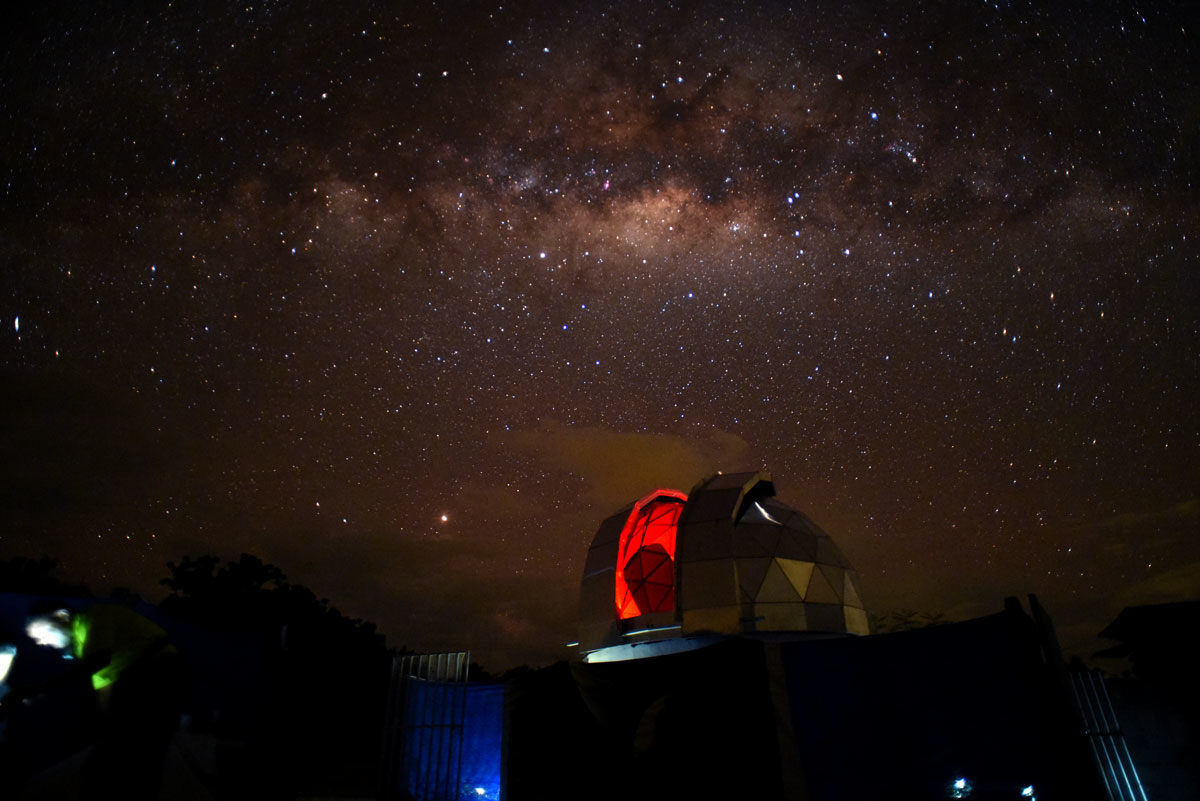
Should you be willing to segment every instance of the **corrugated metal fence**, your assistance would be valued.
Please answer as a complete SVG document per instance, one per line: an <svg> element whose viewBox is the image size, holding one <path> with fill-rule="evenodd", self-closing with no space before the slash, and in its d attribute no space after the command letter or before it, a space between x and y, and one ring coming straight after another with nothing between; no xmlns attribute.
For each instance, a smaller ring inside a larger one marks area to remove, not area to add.
<svg viewBox="0 0 1200 801"><path fill-rule="evenodd" d="M1081 714L1084 731L1090 745L1110 801L1148 801L1105 686L1103 676L1098 670L1069 671L1068 676L1077 706Z"/></svg>
<svg viewBox="0 0 1200 801"><path fill-rule="evenodd" d="M393 660L385 727L380 796L385 801L410 797L419 801L457 801L462 795L462 754L470 651L400 656Z"/></svg>

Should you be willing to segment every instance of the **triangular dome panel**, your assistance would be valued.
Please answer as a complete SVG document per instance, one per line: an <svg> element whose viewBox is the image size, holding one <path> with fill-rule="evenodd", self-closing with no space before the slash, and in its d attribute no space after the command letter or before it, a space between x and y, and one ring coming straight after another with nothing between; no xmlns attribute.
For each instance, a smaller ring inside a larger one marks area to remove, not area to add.
<svg viewBox="0 0 1200 801"><path fill-rule="evenodd" d="M778 546L781 534L783 530L780 527L767 524L765 525L756 525L748 533L764 551L768 555L773 556L777 555Z"/></svg>
<svg viewBox="0 0 1200 801"><path fill-rule="evenodd" d="M775 556L775 542L778 537L777 533L778 527L765 523L739 524L734 530L732 539L734 555L738 557Z"/></svg>
<svg viewBox="0 0 1200 801"><path fill-rule="evenodd" d="M860 635L870 635L870 630L869 619L865 611L861 609L852 607L845 607L844 611L846 630L847 632Z"/></svg>
<svg viewBox="0 0 1200 801"><path fill-rule="evenodd" d="M811 578L815 563L788 559L777 559L778 564L790 581L799 596L803 597Z"/></svg>
<svg viewBox="0 0 1200 801"><path fill-rule="evenodd" d="M820 570L815 570L804 596L804 600L809 603L832 604L840 604L841 600L827 579Z"/></svg>
<svg viewBox="0 0 1200 801"><path fill-rule="evenodd" d="M841 568L825 564L819 564L818 568L826 579L836 595L839 603L843 602L844 594L845 570Z"/></svg>
<svg viewBox="0 0 1200 801"><path fill-rule="evenodd" d="M781 557L795 559L803 561L817 561L818 553L816 538L808 532L801 529L788 527L782 529L776 550L776 556Z"/></svg>
<svg viewBox="0 0 1200 801"><path fill-rule="evenodd" d="M853 577L851 572L847 571L844 577L844 583L843 602L846 606L860 608L864 608L857 591Z"/></svg>
<svg viewBox="0 0 1200 801"><path fill-rule="evenodd" d="M798 602L802 599L787 577L776 560L773 560L768 568L764 581L757 594L755 600L760 603Z"/></svg>
<svg viewBox="0 0 1200 801"><path fill-rule="evenodd" d="M766 557L754 559L738 559L737 566L739 587L745 600L749 601L756 597L762 584L772 560Z"/></svg>

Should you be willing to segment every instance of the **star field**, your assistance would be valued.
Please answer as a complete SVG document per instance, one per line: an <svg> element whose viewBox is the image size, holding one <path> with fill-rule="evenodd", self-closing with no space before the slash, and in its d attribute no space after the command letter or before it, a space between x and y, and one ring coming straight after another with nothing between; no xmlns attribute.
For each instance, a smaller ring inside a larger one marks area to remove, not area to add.
<svg viewBox="0 0 1200 801"><path fill-rule="evenodd" d="M489 666L558 658L571 638L582 556L601 518L660 484L684 490L715 470L769 468L785 501L824 525L856 566L870 610L936 609L956 618L998 610L1003 596L1035 591L1058 620L1065 646L1087 653L1092 637L1124 604L1200 595L1197 217L1197 18L1187 5L954 3L878 8L869 4L355 4L295 3L93 4L23 12L7 33L0 78L0 350L8 440L0 555L49 553L97 590L124 583L154 596L166 562L185 553L253 551L350 613L378 622L395 646L474 649Z"/></svg>

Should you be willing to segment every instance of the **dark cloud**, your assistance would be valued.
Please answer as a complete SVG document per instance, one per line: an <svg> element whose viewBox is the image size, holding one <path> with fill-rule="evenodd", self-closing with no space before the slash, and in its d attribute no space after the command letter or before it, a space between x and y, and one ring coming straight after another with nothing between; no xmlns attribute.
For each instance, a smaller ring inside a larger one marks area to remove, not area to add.
<svg viewBox="0 0 1200 801"><path fill-rule="evenodd" d="M676 488L686 492L698 481L719 471L732 472L762 468L752 455L750 446L739 436L718 430L692 435L616 431L592 426L570 426L546 420L537 430L516 432L511 438L514 447L542 463L549 472L568 478L573 486L564 487L598 510L614 509L637 499L655 487Z"/></svg>

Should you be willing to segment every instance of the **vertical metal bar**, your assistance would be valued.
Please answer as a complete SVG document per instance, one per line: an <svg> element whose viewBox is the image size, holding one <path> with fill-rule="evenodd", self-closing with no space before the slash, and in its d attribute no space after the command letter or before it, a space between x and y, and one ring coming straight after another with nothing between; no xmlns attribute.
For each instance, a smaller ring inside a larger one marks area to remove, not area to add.
<svg viewBox="0 0 1200 801"><path fill-rule="evenodd" d="M425 766L426 778L423 799L437 799L437 780L439 769L436 758L438 698L436 681L437 655L426 655L424 665L424 688L427 698L427 707L423 722L425 729L425 742L423 750L423 762Z"/></svg>
<svg viewBox="0 0 1200 801"><path fill-rule="evenodd" d="M441 692L439 742L439 773L440 799L451 799L451 763L454 707L453 702L453 686L450 682L450 668L453 655L448 652L439 656L440 681L442 685Z"/></svg>
<svg viewBox="0 0 1200 801"><path fill-rule="evenodd" d="M1070 673L1069 681L1084 727L1084 734L1093 753L1097 769L1104 785L1106 795L1110 801L1118 801L1114 796L1113 789L1105 763L1106 760L1102 757L1096 735L1094 723L1087 703L1084 696L1087 690L1079 673Z"/></svg>
<svg viewBox="0 0 1200 801"><path fill-rule="evenodd" d="M452 734L453 699L452 686L448 682L451 654L446 653L439 656L439 676L441 687L439 692L440 704L438 748L439 752L439 799L450 799L450 738Z"/></svg>
<svg viewBox="0 0 1200 801"><path fill-rule="evenodd" d="M447 709L446 686L445 682L447 654L436 655L434 673L437 684L436 693L437 703L434 723L435 729L435 763L437 767L435 785L435 797L441 801L447 798L447 777L448 767L445 763L446 753L446 738L447 730L446 725Z"/></svg>
<svg viewBox="0 0 1200 801"><path fill-rule="evenodd" d="M433 713L431 731L433 735L435 760L435 770L432 797L441 801L445 799L446 769L444 765L445 741L445 714L444 677L446 657L445 653L434 656L432 673L435 684L434 696L436 700Z"/></svg>
<svg viewBox="0 0 1200 801"><path fill-rule="evenodd" d="M1101 756L1100 769L1104 773L1109 790L1109 796L1112 801L1127 801L1118 770L1114 762L1110 746L1108 728L1098 704L1091 678L1087 673L1078 673L1077 677L1083 692L1087 712L1091 722L1090 736Z"/></svg>
<svg viewBox="0 0 1200 801"><path fill-rule="evenodd" d="M455 788L455 799L461 794L462 780L462 765L465 736L465 725L467 698L467 686L469 670L469 651L459 654L458 661L459 665L456 671L456 678L460 675L462 680L458 682L459 710L457 718L458 728L458 745L456 757Z"/></svg>
<svg viewBox="0 0 1200 801"><path fill-rule="evenodd" d="M1111 719L1114 732L1114 749L1122 766L1123 774L1129 789L1129 794L1131 801L1147 801L1145 792L1139 777L1126 741L1106 686L1103 676L1095 672L1098 696L1106 709Z"/></svg>
<svg viewBox="0 0 1200 801"><path fill-rule="evenodd" d="M417 724L420 728L420 739L421 771L415 796L423 801L429 797L430 764L427 758L430 751L430 741L431 729L429 725L432 699L428 688L429 660L429 655L422 655L418 662L418 678L420 682L421 696L420 713Z"/></svg>
<svg viewBox="0 0 1200 801"><path fill-rule="evenodd" d="M1148 797L1141 781L1134 763L1126 741L1122 736L1120 744L1134 781L1136 785L1134 797L1135 801L1140 798L1140 801L1148 801Z"/></svg>
<svg viewBox="0 0 1200 801"><path fill-rule="evenodd" d="M453 681L453 665L455 657L452 653L443 654L442 663L443 689L441 753L443 798L448 799L452 798L451 791L451 785L454 766L452 762L453 751L454 721L456 710L455 685Z"/></svg>
<svg viewBox="0 0 1200 801"><path fill-rule="evenodd" d="M1134 799L1139 798L1143 801L1149 801L1128 748L1127 742L1122 731L1120 737L1120 746L1123 751L1124 761L1128 766L1132 779L1136 786L1132 788ZM1103 695L1103 700L1111 712L1114 723L1120 731L1115 709L1112 704L1110 696L1107 691L1106 683L1101 675L1099 679L1099 688Z"/></svg>
<svg viewBox="0 0 1200 801"><path fill-rule="evenodd" d="M1121 786L1123 799L1134 801L1135 797L1133 786L1118 748L1118 738L1123 738L1115 719L1115 713L1107 702L1107 694L1102 695L1102 679L1096 671L1089 671L1086 675L1098 709L1104 722L1106 746L1118 771L1117 778Z"/></svg>
<svg viewBox="0 0 1200 801"><path fill-rule="evenodd" d="M1096 688L1096 677L1090 671L1081 675L1087 689L1089 701L1099 722L1098 739L1109 768L1115 792L1114 797L1120 801L1132 801L1128 792L1128 781L1115 748L1112 726Z"/></svg>

